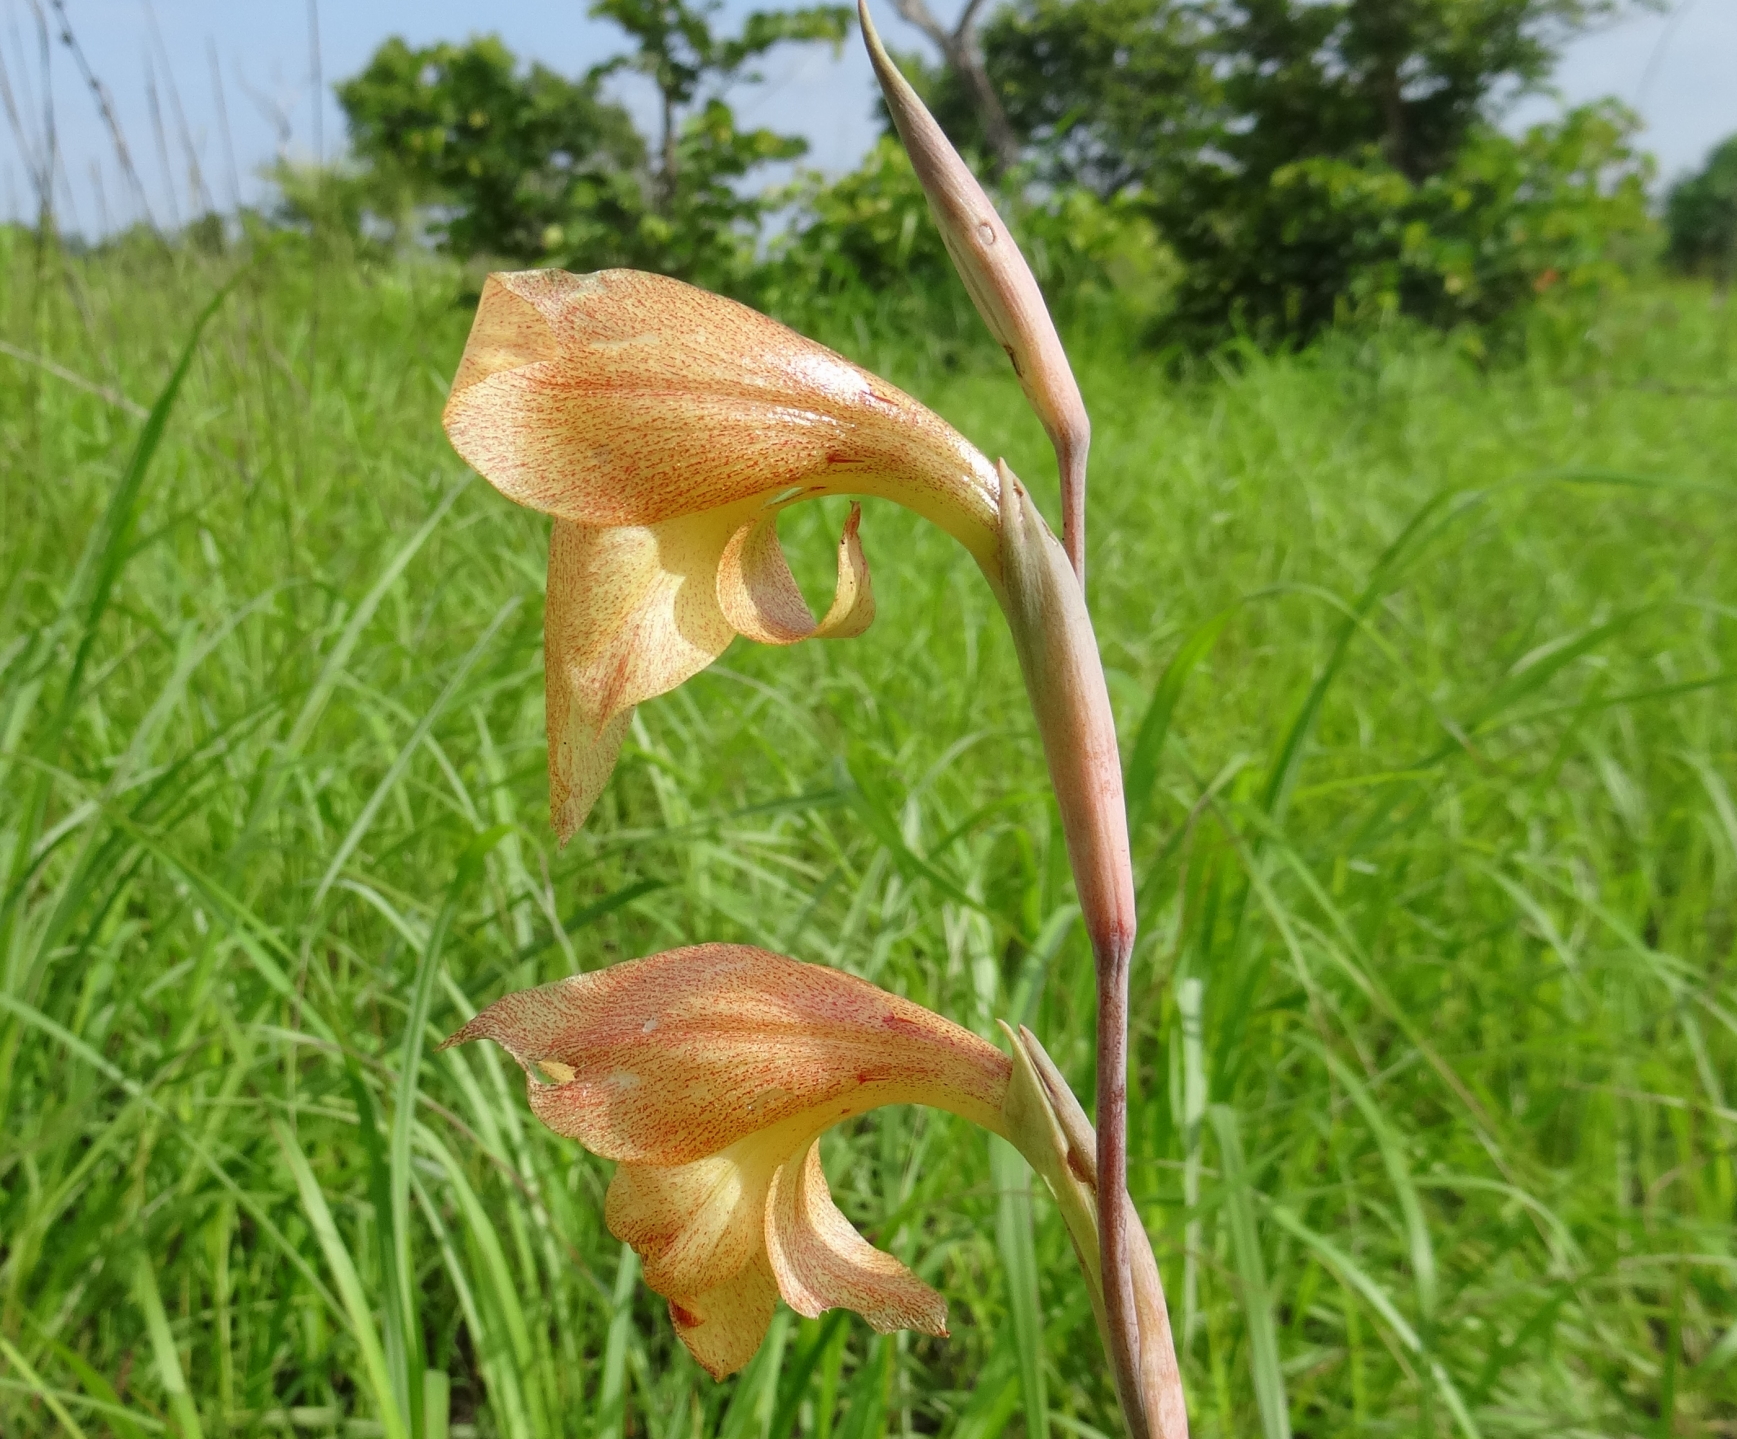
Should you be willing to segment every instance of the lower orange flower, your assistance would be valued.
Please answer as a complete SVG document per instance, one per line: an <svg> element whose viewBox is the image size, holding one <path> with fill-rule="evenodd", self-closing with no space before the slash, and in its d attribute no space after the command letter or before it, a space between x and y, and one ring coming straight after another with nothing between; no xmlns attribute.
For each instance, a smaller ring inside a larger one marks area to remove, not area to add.
<svg viewBox="0 0 1737 1439"><path fill-rule="evenodd" d="M1000 1050L948 1020L843 972L743 946L710 944L672 951L504 997L474 1017L448 1044L488 1037L505 1046L526 1072L531 1108L551 1128L620 1163L606 1197L605 1218L610 1231L640 1253L647 1285L666 1298L674 1327L696 1359L717 1379L741 1369L759 1347L779 1296L805 1317L839 1306L857 1311L880 1333L905 1328L945 1335L946 1301L897 1259L868 1245L833 1203L819 1161L818 1140L826 1128L888 1103L922 1103L945 1109L1007 1137L1004 1113L1013 1066Z"/></svg>

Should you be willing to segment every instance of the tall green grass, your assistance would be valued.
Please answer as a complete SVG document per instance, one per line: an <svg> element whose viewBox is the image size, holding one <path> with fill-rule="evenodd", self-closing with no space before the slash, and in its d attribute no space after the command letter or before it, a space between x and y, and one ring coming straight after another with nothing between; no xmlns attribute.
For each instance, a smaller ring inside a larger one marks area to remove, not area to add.
<svg viewBox="0 0 1737 1439"><path fill-rule="evenodd" d="M1024 1016L1088 1095L1091 971L1011 647L973 567L943 536L884 506L864 519L882 614L863 640L770 652L746 645L638 717L625 759L588 828L563 852L546 829L540 662L543 525L462 472L437 417L469 317L442 268L361 269L286 241L231 260L135 249L75 260L0 237L0 339L87 382L0 356L0 1432L188 1436L286 1433L768 1439L1113 1434L1114 1403L1063 1226L983 1135L931 1111L884 1110L829 1138L824 1159L842 1208L948 1294L953 1337L873 1336L854 1316L780 1317L755 1364L723 1386L696 1370L600 1217L609 1168L531 1122L516 1072L486 1045L435 1055L432 1044L500 992L697 939L750 941L855 971L990 1033L993 1016ZM1125 744L1144 926L1135 975L1133 1186L1160 1255L1198 1435L1719 1434L1737 1426L1737 1001L1731 972L1737 913L1737 314L1703 290L1646 290L1486 373L1446 342L1395 335L1226 361L1188 380L1084 336L1081 377L1095 416L1091 595ZM1043 437L995 361L879 330L842 343L916 392L1054 500ZM798 574L819 581L841 514L810 506L787 527Z"/></svg>

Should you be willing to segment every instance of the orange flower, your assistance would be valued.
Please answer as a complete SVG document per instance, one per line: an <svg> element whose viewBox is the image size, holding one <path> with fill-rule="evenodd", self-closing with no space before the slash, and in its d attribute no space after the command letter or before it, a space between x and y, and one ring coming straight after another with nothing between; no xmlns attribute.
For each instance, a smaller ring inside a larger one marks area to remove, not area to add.
<svg viewBox="0 0 1737 1439"><path fill-rule="evenodd" d="M672 689L717 658L737 633L770 644L861 633L874 608L854 507L840 541L837 594L826 616L816 624L795 584L776 537L777 516L789 503L829 493L887 497L925 516L959 539L979 565L1009 620L1041 730L1093 945L1124 945L1133 932L1134 911L1113 719L1083 595L1060 546L1011 471L990 462L932 411L838 355L740 304L664 277L623 270L583 276L539 270L489 277L444 416L455 449L505 496L553 515L545 625L545 674L552 818L563 841L580 827L612 771L635 704Z"/></svg>
<svg viewBox="0 0 1737 1439"><path fill-rule="evenodd" d="M676 950L507 996L477 1015L448 1044L486 1037L503 1044L525 1070L532 1110L551 1128L618 1162L604 1207L607 1226L642 1255L646 1284L667 1298L673 1325L697 1360L719 1379L743 1366L758 1348L780 1294L795 1311L812 1318L835 1306L857 1310L880 1333L904 1327L944 1336L946 1302L898 1260L870 1246L834 1206L821 1168L817 1141L826 1128L889 1102L939 1106L1003 1135L1011 1062L986 1041L923 1008L842 972L742 946L711 944Z"/></svg>
<svg viewBox="0 0 1737 1439"><path fill-rule="evenodd" d="M939 417L891 385L746 306L665 277L626 270L586 275L535 271L489 276L445 411L444 424L458 453L507 497L556 517L549 562L545 643L552 816L563 841L580 827L612 770L635 705L673 688L718 657L737 633L770 645L860 634L873 618L873 600L853 509L840 541L836 599L818 624L809 612L777 542L777 516L789 503L826 494L876 495L901 503L953 533L992 576L998 568L999 478L987 460Z"/></svg>
<svg viewBox="0 0 1737 1439"><path fill-rule="evenodd" d="M667 1299L672 1325L698 1361L717 1379L741 1369L759 1348L779 1297L807 1318L839 1306L859 1312L879 1333L904 1328L946 1335L946 1301L897 1259L868 1245L833 1204L820 1163L818 1139L832 1125L887 1103L921 1103L951 1111L1011 1141L1046 1183L1074 1240L1099 1324L1106 1315L1099 1269L1095 1136L1072 1091L1029 1030L1007 1031L1013 1057L938 1015L848 974L745 946L709 944L679 949L506 996L476 1015L447 1045L488 1037L505 1046L525 1071L531 1109L552 1129L619 1163L604 1202L608 1229L640 1253L646 1283ZM1133 1222L1131 1258L1145 1361L1174 1380L1175 1363L1158 1271L1142 1227ZM1173 1415L1166 1415L1162 1435L1186 1434Z"/></svg>

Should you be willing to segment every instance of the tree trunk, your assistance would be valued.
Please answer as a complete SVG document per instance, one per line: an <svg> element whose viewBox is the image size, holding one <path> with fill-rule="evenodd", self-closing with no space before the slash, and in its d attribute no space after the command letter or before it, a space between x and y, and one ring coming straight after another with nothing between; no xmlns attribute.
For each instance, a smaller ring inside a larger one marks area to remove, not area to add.
<svg viewBox="0 0 1737 1439"><path fill-rule="evenodd" d="M662 110L661 168L658 186L659 211L667 215L673 207L678 170L676 121L674 98L667 89L661 92Z"/></svg>
<svg viewBox="0 0 1737 1439"><path fill-rule="evenodd" d="M962 78L983 127L993 171L998 176L1018 161L1020 145L988 74L977 30L977 19L983 0L969 0L955 29L948 31L929 10L926 0L893 0L900 16L923 32L940 49L947 65Z"/></svg>
<svg viewBox="0 0 1737 1439"><path fill-rule="evenodd" d="M1017 162L1020 147L1010 122L989 77L973 18L968 11L967 18L944 51L948 62L964 79L984 130L994 170L998 176Z"/></svg>

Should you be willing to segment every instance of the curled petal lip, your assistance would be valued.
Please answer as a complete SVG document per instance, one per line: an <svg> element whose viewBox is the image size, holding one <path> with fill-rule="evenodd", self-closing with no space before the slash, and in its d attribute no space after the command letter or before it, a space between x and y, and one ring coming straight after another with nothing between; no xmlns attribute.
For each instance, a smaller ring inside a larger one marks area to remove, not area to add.
<svg viewBox="0 0 1737 1439"><path fill-rule="evenodd" d="M940 1337L947 1335L945 1300L894 1257L869 1245L835 1206L821 1168L818 1146L812 1143L781 1164L769 1187L765 1226L767 1254L782 1295L796 1312L813 1319L832 1307L847 1307L863 1315L877 1332L887 1333L904 1327Z"/></svg>

